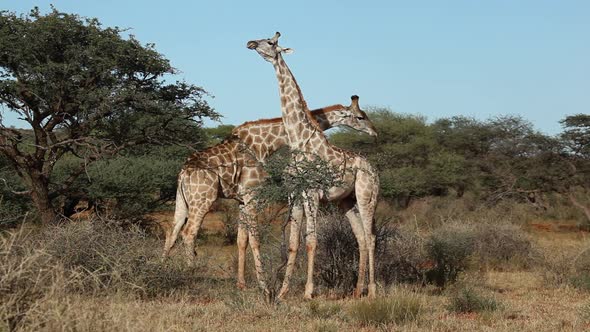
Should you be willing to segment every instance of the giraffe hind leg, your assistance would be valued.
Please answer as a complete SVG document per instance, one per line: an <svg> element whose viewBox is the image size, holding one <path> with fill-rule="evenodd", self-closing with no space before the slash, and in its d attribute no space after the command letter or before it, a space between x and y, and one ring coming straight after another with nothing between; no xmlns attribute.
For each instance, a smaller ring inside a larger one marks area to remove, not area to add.
<svg viewBox="0 0 590 332"><path fill-rule="evenodd" d="M191 265L195 263L196 254L195 251L195 241L205 216L209 211L213 203L217 198L219 190L216 173L200 169L190 174L190 181L188 185L190 189L186 196L188 201L188 217L187 222L182 232L184 242L188 261Z"/></svg>
<svg viewBox="0 0 590 332"><path fill-rule="evenodd" d="M246 251L248 244L248 232L246 227L241 219L238 222L237 242L238 250L238 262L237 285L238 289L246 289L245 273L245 269Z"/></svg>
<svg viewBox="0 0 590 332"><path fill-rule="evenodd" d="M359 298L362 294L364 289L366 269L367 264L368 252L366 236L362 221L360 216L355 206L349 204L348 209L345 213L346 218L348 219L359 248L359 264L358 269L357 284L354 291L353 296Z"/></svg>
<svg viewBox="0 0 590 332"><path fill-rule="evenodd" d="M292 217L290 221L290 233L289 237L288 258L286 265L285 273L283 283L278 295L278 299L282 299L286 295L289 290L289 286L291 277L294 271L297 253L299 246L301 224L303 221L303 211L301 206L293 206L291 213Z"/></svg>
<svg viewBox="0 0 590 332"><path fill-rule="evenodd" d="M169 255L170 251L174 246L180 232L181 228L185 225L188 214L188 204L185 198L185 194L183 191L183 186L184 176L185 175L181 174L178 182L178 186L176 194L176 198L174 218L174 224L171 230L166 230L166 238L164 250L162 255L164 259Z"/></svg>
<svg viewBox="0 0 590 332"><path fill-rule="evenodd" d="M196 263L196 254L195 241L205 216L208 212L213 202L214 201L206 202L206 203L199 207L189 207L188 220L186 225L183 231L183 236L188 264L192 266Z"/></svg>
<svg viewBox="0 0 590 332"><path fill-rule="evenodd" d="M357 205L365 235L367 247L369 280L368 285L368 297L372 298L376 297L375 266L375 253L376 237L374 233L374 218L376 207L379 188L378 178L374 174L367 172L361 172L358 179L367 184L364 188L357 187L356 191Z"/></svg>

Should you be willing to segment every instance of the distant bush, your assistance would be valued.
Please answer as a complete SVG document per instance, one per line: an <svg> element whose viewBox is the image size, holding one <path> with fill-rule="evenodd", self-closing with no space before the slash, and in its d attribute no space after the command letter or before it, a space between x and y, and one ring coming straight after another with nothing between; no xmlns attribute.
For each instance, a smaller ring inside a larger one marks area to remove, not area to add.
<svg viewBox="0 0 590 332"><path fill-rule="evenodd" d="M494 311L500 308L501 306L494 298L485 296L480 294L474 289L470 287L463 287L456 291L450 298L450 302L448 308L449 311L460 313L466 313L488 311Z"/></svg>
<svg viewBox="0 0 590 332"><path fill-rule="evenodd" d="M533 266L539 259L539 252L535 247L530 237L523 231L521 227L511 224L503 223L487 223L476 224L473 230L474 244L475 245L474 252L479 264L483 266L500 267L509 267L513 265L520 267L527 268Z"/></svg>

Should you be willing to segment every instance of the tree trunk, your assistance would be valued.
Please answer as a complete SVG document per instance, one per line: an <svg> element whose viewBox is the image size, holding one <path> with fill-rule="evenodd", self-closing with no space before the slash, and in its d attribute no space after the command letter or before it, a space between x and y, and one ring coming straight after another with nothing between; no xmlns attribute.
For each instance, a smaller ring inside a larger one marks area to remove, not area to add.
<svg viewBox="0 0 590 332"><path fill-rule="evenodd" d="M37 209L43 224L48 224L54 222L56 219L56 214L54 210L49 197L48 186L48 181L44 176L33 171L29 173L30 179L31 198L33 203Z"/></svg>
<svg viewBox="0 0 590 332"><path fill-rule="evenodd" d="M588 222L590 223L590 208L587 206L579 202L575 196L575 195L573 192L569 191L568 194L568 196L573 205L582 210L584 213L586 217Z"/></svg>

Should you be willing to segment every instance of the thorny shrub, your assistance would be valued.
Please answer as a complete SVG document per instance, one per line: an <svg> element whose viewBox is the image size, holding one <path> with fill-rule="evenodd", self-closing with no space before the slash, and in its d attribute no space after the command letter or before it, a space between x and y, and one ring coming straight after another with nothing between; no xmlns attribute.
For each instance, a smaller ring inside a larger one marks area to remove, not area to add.
<svg viewBox="0 0 590 332"><path fill-rule="evenodd" d="M85 292L98 290L128 291L143 296L152 297L169 294L180 290L189 291L197 291L196 285L199 285L199 267L187 267L179 261L170 259L165 262L161 262L159 253L160 243L154 238L148 236L138 228L133 227L126 229L109 222L100 220L93 220L86 222L71 222L61 225L49 227L43 234L46 250L50 254L67 269L76 269L86 274L92 282L83 283L77 291Z"/></svg>

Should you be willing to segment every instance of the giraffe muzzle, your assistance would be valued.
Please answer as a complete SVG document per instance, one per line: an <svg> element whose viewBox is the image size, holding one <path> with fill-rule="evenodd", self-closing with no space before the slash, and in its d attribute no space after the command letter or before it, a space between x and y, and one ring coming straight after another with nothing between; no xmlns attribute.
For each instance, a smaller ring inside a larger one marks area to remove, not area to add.
<svg viewBox="0 0 590 332"><path fill-rule="evenodd" d="M249 41L247 44L247 48L250 49L255 49L258 45L259 44L255 41Z"/></svg>

